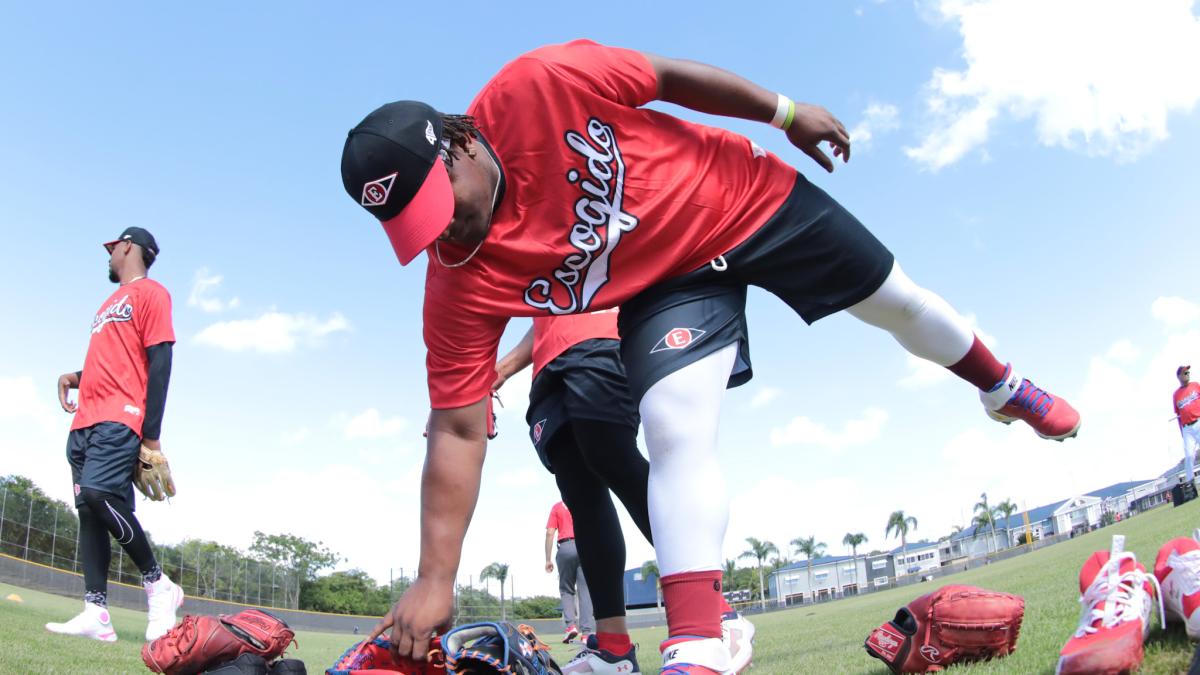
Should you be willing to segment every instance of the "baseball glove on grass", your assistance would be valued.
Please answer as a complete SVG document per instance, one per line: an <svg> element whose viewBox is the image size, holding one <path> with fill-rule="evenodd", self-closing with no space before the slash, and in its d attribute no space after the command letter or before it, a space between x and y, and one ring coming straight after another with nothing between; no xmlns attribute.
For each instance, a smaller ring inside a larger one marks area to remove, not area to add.
<svg viewBox="0 0 1200 675"><path fill-rule="evenodd" d="M484 675L498 673L517 675L561 675L561 671L550 655L549 647L538 639L532 628L526 625L516 627L508 623L483 622L465 625L455 628L442 637L446 668L449 673L461 675Z"/></svg>
<svg viewBox="0 0 1200 675"><path fill-rule="evenodd" d="M154 450L142 444L139 453L138 461L135 472L135 485L145 496L154 501L161 501L168 497L173 497L176 493L168 462L161 450Z"/></svg>
<svg viewBox="0 0 1200 675"><path fill-rule="evenodd" d="M181 623L159 638L142 646L142 657L145 664L151 671L168 675L194 675L212 667L231 661L245 653L251 653L270 661L281 655L294 640L294 632L281 619L260 610L248 609L234 615L206 616L186 615Z"/></svg>
<svg viewBox="0 0 1200 675"><path fill-rule="evenodd" d="M894 619L874 630L864 643L869 655L880 659L895 673L918 673L938 671L953 663L982 660L1003 656L1015 651L1023 616L1024 600L1020 596L963 585L949 585L920 597L898 611Z"/></svg>

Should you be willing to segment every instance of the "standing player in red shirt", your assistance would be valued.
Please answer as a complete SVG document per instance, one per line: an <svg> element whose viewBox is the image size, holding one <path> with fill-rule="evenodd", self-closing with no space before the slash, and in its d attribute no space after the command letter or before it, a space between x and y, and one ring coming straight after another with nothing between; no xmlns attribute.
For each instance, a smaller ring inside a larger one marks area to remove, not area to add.
<svg viewBox="0 0 1200 675"><path fill-rule="evenodd" d="M94 318L83 370L62 375L58 382L59 403L66 412L75 414L66 446L79 520L79 542L85 582L84 611L65 623L46 623L48 631L113 642L117 639L107 608L107 586L111 552L110 533L140 569L149 609L145 640L157 639L173 626L185 594L162 570L134 513L133 477L141 445L161 451L160 432L172 361L173 334L170 295L164 287L146 276L160 250L151 233L141 228L129 227L117 239L104 245L110 254L109 279L120 286L105 300ZM77 405L68 399L69 389L79 389Z"/></svg>
<svg viewBox="0 0 1200 675"><path fill-rule="evenodd" d="M1173 409L1177 418L1184 444L1186 475L1189 482L1194 481L1194 463L1196 454L1200 451L1200 405L1200 383L1190 382L1190 364L1177 367L1177 376L1180 386L1173 394Z"/></svg>
<svg viewBox="0 0 1200 675"><path fill-rule="evenodd" d="M569 509L563 501L558 501L551 509L546 526L545 552L546 556L545 568L547 573L552 573L557 565L559 580L559 586L565 629L563 644L569 643L582 635L589 636L597 633L590 592L581 565L575 535L572 516ZM551 551L555 554L552 560Z"/></svg>
<svg viewBox="0 0 1200 675"><path fill-rule="evenodd" d="M609 490L616 494L647 541L652 541L647 502L648 464L637 448L638 415L629 394L624 368L620 358L616 308L592 313L533 318L533 326L519 344L498 361L495 389L532 363L534 369L527 420L532 442L544 466L554 474L564 502L556 505L547 524L546 557L547 572L554 570L549 558L554 537L559 539L558 562L564 614L571 601L570 593L561 587L565 564L582 565L590 588L580 589L580 599L588 595L595 612L597 633L586 640L584 648L563 669L564 675L641 672L625 621L624 568L626 561L624 538ZM729 671L738 673L751 663L754 626L722 600L722 637L732 656ZM558 527L565 515L570 533ZM565 616L570 636L572 621ZM561 544L568 536L576 541ZM551 527L559 531L552 539Z"/></svg>
<svg viewBox="0 0 1200 675"><path fill-rule="evenodd" d="M342 154L343 185L352 198L381 221L402 265L428 251L424 323L432 414L423 483L421 560L419 577L385 619L401 652L421 658L431 632L451 619L453 581L474 503L484 454L484 419L497 343L510 316L572 314L621 305L622 354L633 400L638 404L650 455L649 508L668 617L669 639L663 643L665 669L677 673L721 673L730 658L720 639L721 549L729 504L715 451L722 391L751 377L744 303L749 284L774 292L809 323L841 310L890 332L909 352L949 368L977 389L988 415L1006 424L1021 418L1041 436L1061 440L1077 434L1080 416L1066 401L1039 388L996 359L945 300L910 281L884 246L838 203L777 157L739 135L640 107L657 99L712 114L769 122L829 172L834 162L818 145L829 141L836 159L849 160L850 142L843 125L823 108L793 102L737 76L707 65L578 41L537 49L510 62L480 92L464 116L442 115L423 103L404 101L381 106L350 131Z"/></svg>

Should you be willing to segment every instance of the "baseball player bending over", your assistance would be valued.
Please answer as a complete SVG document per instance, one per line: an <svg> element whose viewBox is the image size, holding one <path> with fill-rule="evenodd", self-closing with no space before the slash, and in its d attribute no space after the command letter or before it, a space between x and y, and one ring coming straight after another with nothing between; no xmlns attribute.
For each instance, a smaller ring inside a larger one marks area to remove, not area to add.
<svg viewBox="0 0 1200 675"><path fill-rule="evenodd" d="M845 126L822 107L798 103L713 66L580 41L540 48L514 59L486 84L463 115L444 115L420 102L402 101L380 106L349 132L342 155L342 181L350 197L380 220L402 265L427 251L424 327L432 417L423 479L421 559L418 578L384 619L400 651L421 659L433 630L449 622L462 541L475 504L485 445L485 419L498 342L509 317L573 314L620 306L621 349L632 399L639 409L649 451L649 512L668 618L663 667L673 673L722 673L730 662L721 638L721 547L728 516L728 500L715 450L722 391L751 378L751 364L744 306L749 284L768 289L810 323L841 310L889 332L911 353L946 367L978 390L987 415L1006 424L1020 418L1043 437L1061 440L1077 434L1080 416L1071 406L996 359L946 301L909 279L888 249L843 207L790 166L742 136L641 107L656 99L707 113L771 123L828 172L851 155ZM833 159L819 147L828 142Z"/></svg>

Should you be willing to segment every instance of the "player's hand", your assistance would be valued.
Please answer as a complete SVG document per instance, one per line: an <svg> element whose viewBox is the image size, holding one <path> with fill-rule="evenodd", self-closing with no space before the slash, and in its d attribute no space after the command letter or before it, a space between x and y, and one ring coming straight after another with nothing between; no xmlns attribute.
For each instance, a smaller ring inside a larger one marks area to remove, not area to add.
<svg viewBox="0 0 1200 675"><path fill-rule="evenodd" d="M547 561L545 564L545 571L548 573L553 573L554 569L554 563Z"/></svg>
<svg viewBox="0 0 1200 675"><path fill-rule="evenodd" d="M843 124L827 110L819 106L797 103L793 121L786 134L792 144L803 151L828 172L834 171L834 162L820 147L821 142L827 142L832 146L834 158L839 157L846 163L850 157L850 138Z"/></svg>
<svg viewBox="0 0 1200 675"><path fill-rule="evenodd" d="M75 373L67 373L60 376L58 380L58 394L60 405L65 412L70 413L74 413L77 408L77 404L69 400L69 391L79 386L79 380Z"/></svg>
<svg viewBox="0 0 1200 675"><path fill-rule="evenodd" d="M393 648L399 657L426 661L431 636L436 632L443 633L450 629L453 616L453 582L435 582L419 577L372 630L367 639L368 643L390 628Z"/></svg>
<svg viewBox="0 0 1200 675"><path fill-rule="evenodd" d="M152 450L161 452L161 440L157 439L142 439L142 445Z"/></svg>
<svg viewBox="0 0 1200 675"><path fill-rule="evenodd" d="M503 386L509 377L510 376L501 369L498 364L495 371L496 377L491 387L491 392L496 393Z"/></svg>

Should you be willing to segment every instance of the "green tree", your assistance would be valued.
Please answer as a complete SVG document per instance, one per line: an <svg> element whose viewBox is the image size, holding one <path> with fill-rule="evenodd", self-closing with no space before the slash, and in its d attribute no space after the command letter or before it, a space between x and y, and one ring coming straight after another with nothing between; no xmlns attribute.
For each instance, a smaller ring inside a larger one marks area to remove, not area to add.
<svg viewBox="0 0 1200 675"><path fill-rule="evenodd" d="M796 549L797 553L804 554L807 560L808 584L808 589L812 593L814 601L817 595L813 585L813 579L812 566L814 558L819 558L824 555L826 544L815 542L815 536L811 536L806 538L801 537L791 540L790 545Z"/></svg>
<svg viewBox="0 0 1200 675"><path fill-rule="evenodd" d="M561 599L548 596L535 596L535 597L514 601L513 610L514 618L523 619L542 619L555 617Z"/></svg>
<svg viewBox="0 0 1200 675"><path fill-rule="evenodd" d="M997 515L1003 518L1004 526L1006 533L1006 542L1010 542L1005 545L1011 545L1011 536L1009 534L1010 525L1009 520L1013 514L1019 510L1017 505L1011 499L1007 499L996 506Z"/></svg>
<svg viewBox="0 0 1200 675"><path fill-rule="evenodd" d="M854 564L855 574L855 581L856 585L860 583L857 574L857 546L864 544L868 541L867 535L861 533L847 533L843 539L843 545L850 547L852 550L852 560L856 563Z"/></svg>
<svg viewBox="0 0 1200 675"><path fill-rule="evenodd" d="M493 562L484 568L480 573L480 580L485 582L490 579L496 579L500 585L500 611L501 621L506 620L505 594L505 585L509 571L509 565L496 562Z"/></svg>
<svg viewBox="0 0 1200 675"><path fill-rule="evenodd" d="M725 591L730 591L737 590L737 571L738 569L736 560L732 559L726 559L723 568L723 586Z"/></svg>
<svg viewBox="0 0 1200 675"><path fill-rule="evenodd" d="M753 537L745 538L750 548L742 553L738 558L755 558L757 562L759 587L760 603L764 611L766 607L765 596L765 582L763 576L763 561L773 553L778 555L778 548L771 542L765 540L761 541Z"/></svg>
<svg viewBox="0 0 1200 675"><path fill-rule="evenodd" d="M917 521L915 517L910 516L906 516L903 510L898 510L890 514L885 532L885 537L890 536L893 530L902 543L902 560L906 559L907 543L907 536L910 530L917 530ZM897 566L897 575L902 575L901 566Z"/></svg>
<svg viewBox="0 0 1200 675"><path fill-rule="evenodd" d="M499 601L484 589L460 585L457 589L457 604L455 622L457 624L488 620L494 620L499 614Z"/></svg>
<svg viewBox="0 0 1200 675"><path fill-rule="evenodd" d="M643 579L648 580L652 575L655 581L656 597L656 608L661 610L662 604L661 580L658 566L656 560L646 560L641 567L641 574Z"/></svg>
<svg viewBox="0 0 1200 675"><path fill-rule="evenodd" d="M389 595L386 587L381 587L364 571L357 569L346 571L338 571L318 578L310 583L304 585L301 592L300 604L307 609L331 613L376 616L384 615L389 609Z"/></svg>
<svg viewBox="0 0 1200 675"><path fill-rule="evenodd" d="M320 571L334 566L341 559L338 554L329 550L322 542L313 542L291 534L266 534L260 531L255 531L250 551L257 559L276 565L287 573L282 584L284 607L299 608L299 599L302 584L313 582Z"/></svg>
<svg viewBox="0 0 1200 675"><path fill-rule="evenodd" d="M993 552L995 540L995 528L997 511L996 507L989 505L988 499L985 491L981 496L981 500L974 505L973 509L975 513L972 523L975 527L973 538L978 536L980 532L989 527L991 531L988 544L988 554Z"/></svg>

